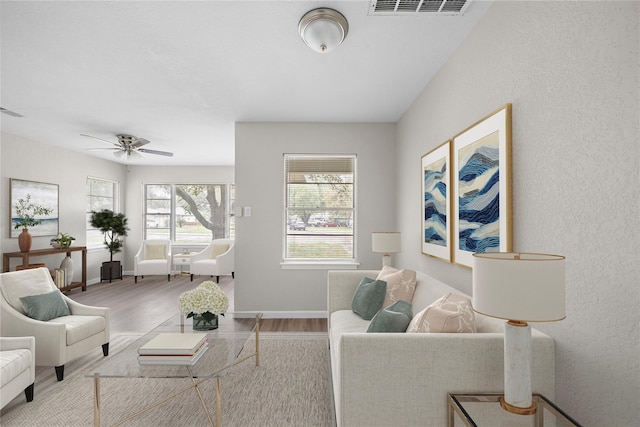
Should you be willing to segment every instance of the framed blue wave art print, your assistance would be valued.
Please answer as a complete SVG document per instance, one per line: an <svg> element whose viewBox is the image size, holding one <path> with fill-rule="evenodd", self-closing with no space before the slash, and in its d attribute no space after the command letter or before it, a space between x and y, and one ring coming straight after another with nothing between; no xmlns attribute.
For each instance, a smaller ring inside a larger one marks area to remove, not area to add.
<svg viewBox="0 0 640 427"><path fill-rule="evenodd" d="M422 157L422 253L439 258L446 261L451 262L451 187L450 183L451 157L451 143L448 141L423 156Z"/></svg>
<svg viewBox="0 0 640 427"><path fill-rule="evenodd" d="M511 104L507 104L454 137L452 154L453 160L452 170L453 230L453 257L455 263L471 267L473 260L472 254L484 252L503 252L512 250L511 178Z"/></svg>

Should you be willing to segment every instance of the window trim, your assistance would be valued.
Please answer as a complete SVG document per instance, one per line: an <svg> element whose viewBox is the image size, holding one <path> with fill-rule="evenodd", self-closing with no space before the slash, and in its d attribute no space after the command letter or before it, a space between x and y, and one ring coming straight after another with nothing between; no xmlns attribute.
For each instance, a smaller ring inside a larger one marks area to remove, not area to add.
<svg viewBox="0 0 640 427"><path fill-rule="evenodd" d="M89 180L103 182L112 184L113 188L112 203L111 210L114 212L118 212L119 200L119 182L114 180L96 177L94 176L87 176L85 181L88 188L90 188L89 184ZM87 250L91 251L105 248L103 241L96 245L90 245L89 243L88 232L91 230L98 230L94 228L90 228L90 224L88 222L85 231L85 243ZM90 197L93 197L88 190L85 195L87 198L88 206L91 207ZM90 214L91 210L85 212L86 216Z"/></svg>

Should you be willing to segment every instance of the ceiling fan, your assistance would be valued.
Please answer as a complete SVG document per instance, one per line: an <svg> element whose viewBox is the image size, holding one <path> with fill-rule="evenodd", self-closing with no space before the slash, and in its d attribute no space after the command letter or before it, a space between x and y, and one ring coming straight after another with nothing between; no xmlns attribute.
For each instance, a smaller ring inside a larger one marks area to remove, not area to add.
<svg viewBox="0 0 640 427"><path fill-rule="evenodd" d="M110 144L114 147L108 148L90 148L87 150L114 150L114 155L119 158L135 159L141 157L141 153L153 154L172 157L174 153L150 149L142 147L151 142L148 140L131 135L121 134L116 135L118 139L118 143L86 134L80 134L83 136L93 138Z"/></svg>

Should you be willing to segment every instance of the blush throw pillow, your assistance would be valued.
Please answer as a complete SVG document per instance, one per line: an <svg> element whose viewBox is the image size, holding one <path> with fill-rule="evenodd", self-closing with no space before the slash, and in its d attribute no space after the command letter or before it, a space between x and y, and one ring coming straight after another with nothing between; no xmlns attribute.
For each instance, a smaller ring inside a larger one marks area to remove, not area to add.
<svg viewBox="0 0 640 427"><path fill-rule="evenodd" d="M20 298L25 314L29 317L37 320L46 321L59 317L66 316L71 314L67 304L59 290L54 290L54 291L42 294L22 297Z"/></svg>
<svg viewBox="0 0 640 427"><path fill-rule="evenodd" d="M412 318L412 304L402 300L400 300L385 308L377 312L370 322L367 332L405 332Z"/></svg>
<svg viewBox="0 0 640 427"><path fill-rule="evenodd" d="M453 293L449 293L434 302L416 315L411 321L406 332L439 333L476 333L475 316L469 298Z"/></svg>
<svg viewBox="0 0 640 427"><path fill-rule="evenodd" d="M364 277L361 281L356 290L352 300L352 311L365 320L371 320L376 313L381 309L384 301L387 286L386 282L366 277Z"/></svg>
<svg viewBox="0 0 640 427"><path fill-rule="evenodd" d="M397 301L402 300L409 302L412 302L416 286L416 272L412 270L404 269L399 270L389 266L384 266L378 275L376 280L383 280L387 282L387 289L383 307L386 307Z"/></svg>

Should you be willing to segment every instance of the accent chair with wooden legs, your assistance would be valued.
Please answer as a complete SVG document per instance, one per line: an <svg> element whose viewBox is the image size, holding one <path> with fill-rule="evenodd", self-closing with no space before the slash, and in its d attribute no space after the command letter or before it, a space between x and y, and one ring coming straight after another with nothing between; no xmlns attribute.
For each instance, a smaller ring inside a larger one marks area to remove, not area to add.
<svg viewBox="0 0 640 427"><path fill-rule="evenodd" d="M63 381L65 363L75 360L101 345L104 357L108 355L109 347L109 307L97 307L81 304L67 297L57 289L47 268L36 268L4 273L0 274L0 335L4 337L12 337L31 336L35 337L35 364L39 366L54 366L58 381Z"/></svg>

